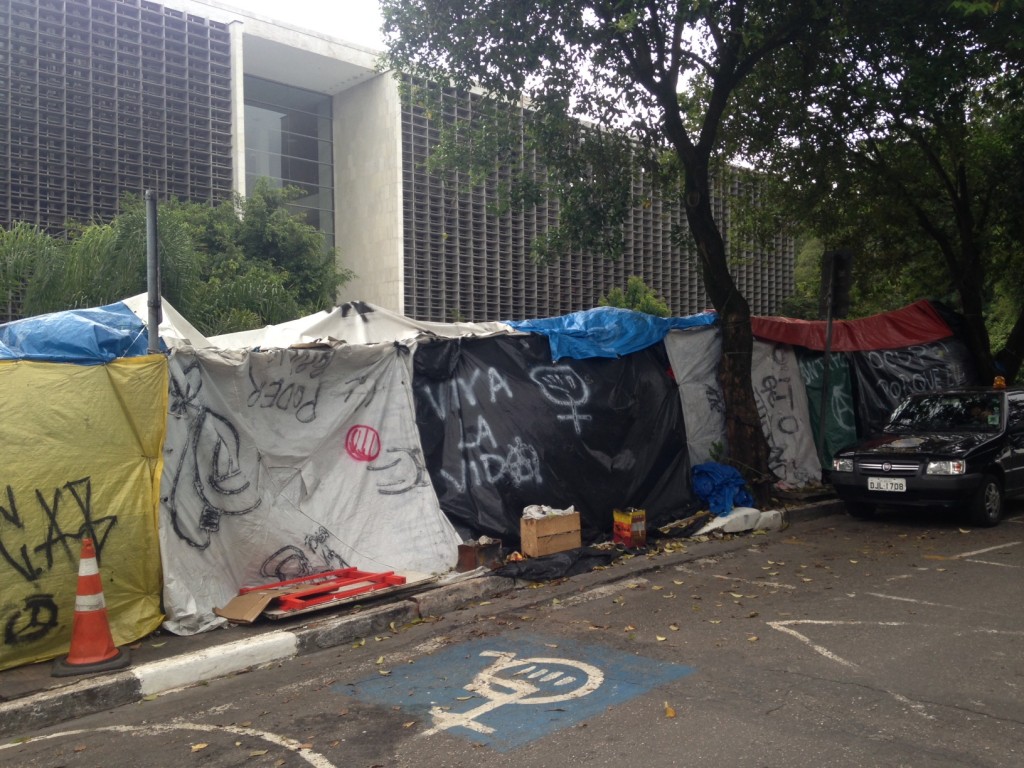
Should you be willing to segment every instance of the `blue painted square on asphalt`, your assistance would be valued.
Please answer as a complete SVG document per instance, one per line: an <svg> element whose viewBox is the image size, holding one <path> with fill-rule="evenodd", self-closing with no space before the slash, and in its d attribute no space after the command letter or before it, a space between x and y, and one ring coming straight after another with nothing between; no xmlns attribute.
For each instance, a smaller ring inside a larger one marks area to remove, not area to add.
<svg viewBox="0 0 1024 768"><path fill-rule="evenodd" d="M461 643L392 670L388 676L378 676L351 684L335 684L333 690L374 704L401 707L421 721L423 733L451 732L504 753L562 729L603 713L609 706L627 701L654 688L692 673L692 667L638 656L604 646L584 645L530 635L513 635Z"/></svg>

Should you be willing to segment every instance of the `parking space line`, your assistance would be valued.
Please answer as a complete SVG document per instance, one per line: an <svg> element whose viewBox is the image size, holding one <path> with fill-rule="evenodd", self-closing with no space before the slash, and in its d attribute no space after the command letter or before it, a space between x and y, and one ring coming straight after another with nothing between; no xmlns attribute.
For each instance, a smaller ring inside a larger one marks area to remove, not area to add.
<svg viewBox="0 0 1024 768"><path fill-rule="evenodd" d="M1003 615L998 611L993 611L983 608L972 606L960 606L926 601L912 598L872 592L867 592L863 594L881 599L911 603L918 605L963 611L979 612L988 614Z"/></svg>
<svg viewBox="0 0 1024 768"><path fill-rule="evenodd" d="M907 626L906 622L876 622L833 620L802 620L791 620L767 622L769 626L778 631L791 635L807 645L821 655L830 660L852 669L858 669L859 665L841 657L824 647L814 642L807 636L792 628L792 625L845 626L858 626L862 625L883 626Z"/></svg>
<svg viewBox="0 0 1024 768"><path fill-rule="evenodd" d="M776 589L796 589L796 586L775 582L770 582L746 579L716 574L713 578L751 584L758 586Z"/></svg>
<svg viewBox="0 0 1024 768"><path fill-rule="evenodd" d="M78 729L42 735L28 738L7 744L0 744L0 751L36 742L76 737L103 732L119 733L152 737L176 731L194 731L217 734L227 733L266 741L291 752L315 768L335 768L334 764L324 756L302 743L288 737L263 730L242 726L205 724L174 721L168 723L158 723L134 725L117 725Z"/></svg>
<svg viewBox="0 0 1024 768"><path fill-rule="evenodd" d="M989 565L994 566L1014 569L1023 567L1018 565L974 559L965 559L964 562Z"/></svg>
<svg viewBox="0 0 1024 768"><path fill-rule="evenodd" d="M1022 543L1021 541L1014 541L978 550L953 555L951 559L964 559L973 557L982 554L1018 545Z"/></svg>

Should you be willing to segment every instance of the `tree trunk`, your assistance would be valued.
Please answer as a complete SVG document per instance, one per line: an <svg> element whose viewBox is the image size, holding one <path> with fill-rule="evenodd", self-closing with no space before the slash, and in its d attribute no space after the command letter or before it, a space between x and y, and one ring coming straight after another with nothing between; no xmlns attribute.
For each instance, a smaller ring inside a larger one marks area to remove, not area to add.
<svg viewBox="0 0 1024 768"><path fill-rule="evenodd" d="M769 503L773 477L768 466L769 450L753 391L751 366L753 341L749 304L737 288L729 272L725 245L712 213L710 198L710 184L707 163L686 164L686 209L688 225L697 246L703 280L710 299L719 316L722 338L722 355L719 367L719 377L725 404L726 451L731 463L741 472L750 486L757 505L763 507Z"/></svg>

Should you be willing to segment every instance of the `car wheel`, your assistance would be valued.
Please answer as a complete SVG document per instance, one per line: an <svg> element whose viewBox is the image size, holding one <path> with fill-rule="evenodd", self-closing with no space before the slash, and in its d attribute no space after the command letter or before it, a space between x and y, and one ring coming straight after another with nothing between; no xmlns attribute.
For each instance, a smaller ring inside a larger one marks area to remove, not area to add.
<svg viewBox="0 0 1024 768"><path fill-rule="evenodd" d="M874 517L876 508L875 505L864 502L846 502L845 505L849 514L855 518L864 519L868 519Z"/></svg>
<svg viewBox="0 0 1024 768"><path fill-rule="evenodd" d="M1001 486L998 479L990 474L985 476L972 502L970 513L970 522L977 526L990 527L998 523L1002 515L1003 499Z"/></svg>

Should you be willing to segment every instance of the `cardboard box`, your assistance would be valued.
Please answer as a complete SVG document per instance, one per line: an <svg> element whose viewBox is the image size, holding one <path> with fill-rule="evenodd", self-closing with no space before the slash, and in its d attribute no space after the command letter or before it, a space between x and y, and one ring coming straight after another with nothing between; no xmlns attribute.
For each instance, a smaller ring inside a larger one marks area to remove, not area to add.
<svg viewBox="0 0 1024 768"><path fill-rule="evenodd" d="M551 515L541 518L522 518L521 523L521 552L528 557L537 557L581 547L580 512L574 512L569 514Z"/></svg>
<svg viewBox="0 0 1024 768"><path fill-rule="evenodd" d="M646 546L646 513L644 509L629 508L625 510L613 509L613 542L622 544L628 548L637 548Z"/></svg>
<svg viewBox="0 0 1024 768"><path fill-rule="evenodd" d="M485 545L475 541L458 545L458 559L456 572L464 572L474 570L480 567L488 567L494 570L502 565L502 545L500 540L493 540Z"/></svg>

